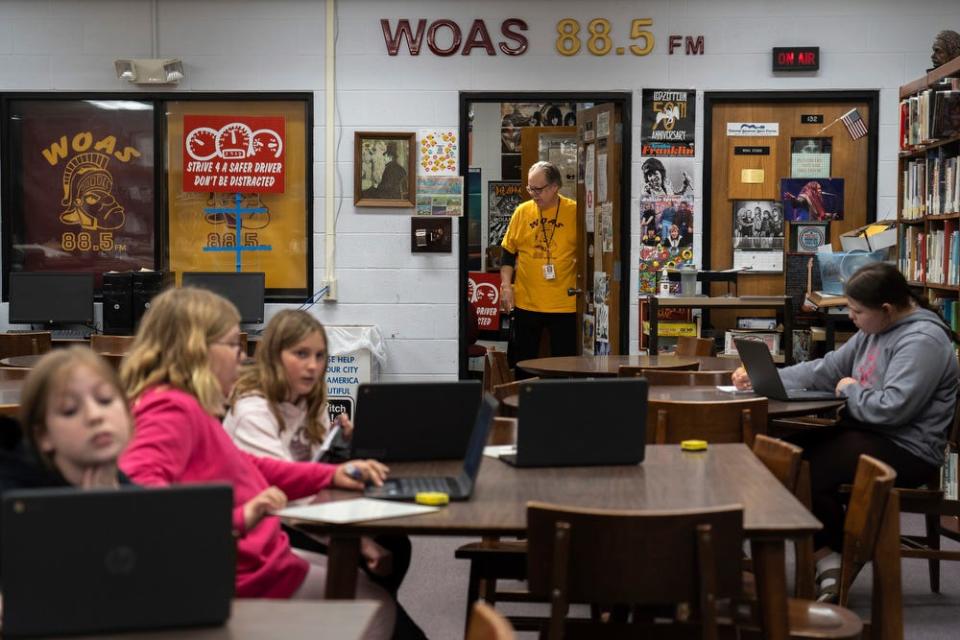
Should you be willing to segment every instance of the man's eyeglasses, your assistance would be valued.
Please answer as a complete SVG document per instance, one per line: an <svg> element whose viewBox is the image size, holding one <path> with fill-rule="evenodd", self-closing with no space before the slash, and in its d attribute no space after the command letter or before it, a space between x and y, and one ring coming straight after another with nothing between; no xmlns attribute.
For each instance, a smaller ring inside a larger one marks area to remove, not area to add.
<svg viewBox="0 0 960 640"><path fill-rule="evenodd" d="M551 186L549 183L540 187L536 187L528 184L526 188L529 193L536 195L538 195Z"/></svg>

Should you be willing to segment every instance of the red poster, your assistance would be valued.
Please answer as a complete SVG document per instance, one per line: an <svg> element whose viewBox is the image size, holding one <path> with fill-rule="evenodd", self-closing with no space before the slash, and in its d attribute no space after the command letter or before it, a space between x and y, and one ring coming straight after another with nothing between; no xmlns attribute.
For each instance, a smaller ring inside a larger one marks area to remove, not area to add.
<svg viewBox="0 0 960 640"><path fill-rule="evenodd" d="M499 295L500 273L469 272L468 289L468 300L470 305L476 308L476 318L478 331L499 331L500 315L499 307L500 303Z"/></svg>
<svg viewBox="0 0 960 640"><path fill-rule="evenodd" d="M285 137L283 117L194 115L184 115L183 169L183 192L203 192L284 193Z"/></svg>

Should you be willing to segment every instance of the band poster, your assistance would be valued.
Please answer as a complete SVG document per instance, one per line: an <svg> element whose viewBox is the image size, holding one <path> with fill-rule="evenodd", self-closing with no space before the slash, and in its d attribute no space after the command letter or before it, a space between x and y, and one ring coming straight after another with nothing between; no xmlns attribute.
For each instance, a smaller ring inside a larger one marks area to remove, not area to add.
<svg viewBox="0 0 960 640"><path fill-rule="evenodd" d="M641 156L695 157L695 131L696 91L677 89L643 89L642 94L641 137Z"/></svg>
<svg viewBox="0 0 960 640"><path fill-rule="evenodd" d="M13 188L5 211L10 217L11 240L9 245L11 269L27 271L91 271L98 274L111 270L135 270L156 267L154 251L155 215L154 191L155 169L153 162L154 112L150 102L124 101L125 107L108 108L83 100L11 101L10 105L11 153Z"/></svg>

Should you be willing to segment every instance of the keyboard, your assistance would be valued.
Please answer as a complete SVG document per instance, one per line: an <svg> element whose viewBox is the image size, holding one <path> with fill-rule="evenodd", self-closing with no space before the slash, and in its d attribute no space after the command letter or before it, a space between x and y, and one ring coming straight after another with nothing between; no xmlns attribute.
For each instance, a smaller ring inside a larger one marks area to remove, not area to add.
<svg viewBox="0 0 960 640"><path fill-rule="evenodd" d="M440 492L449 494L457 492L457 486L453 478L445 477L408 477L406 478L398 478L399 489L401 493L410 494L414 495L421 492Z"/></svg>
<svg viewBox="0 0 960 640"><path fill-rule="evenodd" d="M50 337L54 340L88 340L94 331L90 329L66 329L62 330L53 330Z"/></svg>

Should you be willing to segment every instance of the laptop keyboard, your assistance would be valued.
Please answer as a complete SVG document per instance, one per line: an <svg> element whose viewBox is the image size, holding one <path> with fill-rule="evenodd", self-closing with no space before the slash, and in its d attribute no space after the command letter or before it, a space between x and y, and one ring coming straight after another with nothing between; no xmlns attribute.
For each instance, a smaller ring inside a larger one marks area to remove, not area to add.
<svg viewBox="0 0 960 640"><path fill-rule="evenodd" d="M401 492L410 494L414 494L422 492L441 492L449 494L458 493L459 489L453 479L445 477L411 477L409 478L400 478L400 484Z"/></svg>
<svg viewBox="0 0 960 640"><path fill-rule="evenodd" d="M93 331L88 329L87 330L79 329L59 329L51 331L51 339L56 340L85 340L89 339Z"/></svg>

